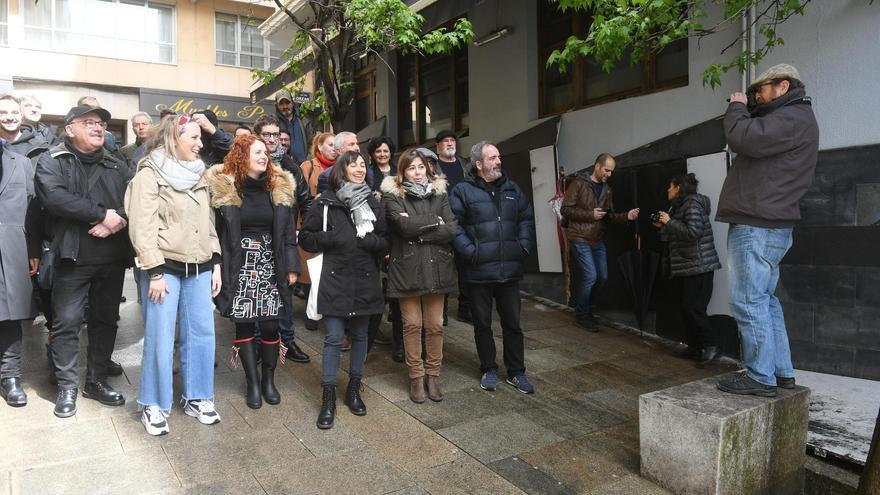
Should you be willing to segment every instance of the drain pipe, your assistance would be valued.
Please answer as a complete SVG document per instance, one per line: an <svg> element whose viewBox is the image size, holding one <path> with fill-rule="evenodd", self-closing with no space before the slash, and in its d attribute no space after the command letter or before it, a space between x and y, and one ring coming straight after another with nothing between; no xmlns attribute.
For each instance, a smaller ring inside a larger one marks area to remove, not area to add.
<svg viewBox="0 0 880 495"><path fill-rule="evenodd" d="M750 30L748 18L749 16L748 11L744 11L742 15L741 24L741 31L742 35L741 44L741 53L745 54L749 50L750 34ZM741 76L741 92L745 93L748 87L750 80L751 67L749 70L742 71Z"/></svg>
<svg viewBox="0 0 880 495"><path fill-rule="evenodd" d="M755 30L757 13L756 6L753 2L749 10L749 48L753 53L756 49L757 43L757 30ZM751 84L755 81L756 75L756 67L754 63L749 63L749 79L748 83Z"/></svg>

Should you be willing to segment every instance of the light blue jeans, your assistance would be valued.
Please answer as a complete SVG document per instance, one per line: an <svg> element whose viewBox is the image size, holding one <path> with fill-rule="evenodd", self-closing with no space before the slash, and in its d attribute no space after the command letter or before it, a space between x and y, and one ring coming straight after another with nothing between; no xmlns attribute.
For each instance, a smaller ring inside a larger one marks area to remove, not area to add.
<svg viewBox="0 0 880 495"><path fill-rule="evenodd" d="M795 377L782 308L775 292L779 277L779 264L792 244L792 228L774 229L731 224L728 236L728 257L730 305L733 316L737 322L741 338L742 356L749 377L765 385L776 386L776 377Z"/></svg>
<svg viewBox="0 0 880 495"><path fill-rule="evenodd" d="M578 321L585 321L590 313L590 304L595 294L604 284L608 276L605 242L595 244L579 241L570 241L570 257L576 268L572 275L576 281L573 295L575 300L575 314Z"/></svg>
<svg viewBox="0 0 880 495"><path fill-rule="evenodd" d="M141 274L140 290L145 315L145 331L141 375L138 393L138 403L144 406L158 406L164 411L170 411L173 403L172 372L175 331L175 323L179 324L179 347L181 380L183 385L182 397L186 400L201 399L214 399L214 387L215 328L211 292L211 270L187 277L167 273L163 276L169 289L163 303L152 303L148 296L149 274L144 270Z"/></svg>

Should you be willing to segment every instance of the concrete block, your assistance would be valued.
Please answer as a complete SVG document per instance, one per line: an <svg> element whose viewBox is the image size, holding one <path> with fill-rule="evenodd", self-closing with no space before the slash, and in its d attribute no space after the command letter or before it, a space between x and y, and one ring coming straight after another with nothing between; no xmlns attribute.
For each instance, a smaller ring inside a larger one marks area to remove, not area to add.
<svg viewBox="0 0 880 495"><path fill-rule="evenodd" d="M716 389L717 377L697 381L640 396L639 403L641 475L677 494L760 495L802 494L803 490L805 451L808 420L809 389L801 387L791 390L780 389L777 398L765 398L727 394Z"/></svg>

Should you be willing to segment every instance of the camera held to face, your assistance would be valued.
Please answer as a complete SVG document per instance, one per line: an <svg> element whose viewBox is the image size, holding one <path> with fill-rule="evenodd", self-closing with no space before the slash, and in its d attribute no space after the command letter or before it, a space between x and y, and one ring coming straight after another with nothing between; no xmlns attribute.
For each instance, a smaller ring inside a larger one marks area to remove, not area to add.
<svg viewBox="0 0 880 495"><path fill-rule="evenodd" d="M650 216L650 221L655 224L660 222L660 212L653 212Z"/></svg>

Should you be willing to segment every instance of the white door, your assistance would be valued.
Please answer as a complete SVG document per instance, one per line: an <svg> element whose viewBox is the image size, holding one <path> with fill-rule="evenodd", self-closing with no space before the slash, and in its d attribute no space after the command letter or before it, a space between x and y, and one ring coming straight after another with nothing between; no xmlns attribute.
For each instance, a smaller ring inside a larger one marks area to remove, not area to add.
<svg viewBox="0 0 880 495"><path fill-rule="evenodd" d="M534 210L539 267L539 271L543 273L561 273L563 268L557 230L557 218L548 201L556 193L556 161L555 146L551 146L530 150L532 189L534 201Z"/></svg>

